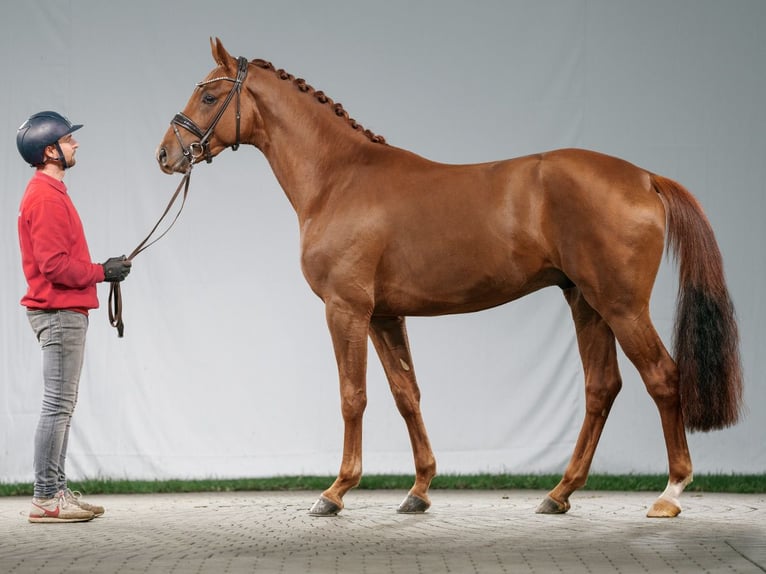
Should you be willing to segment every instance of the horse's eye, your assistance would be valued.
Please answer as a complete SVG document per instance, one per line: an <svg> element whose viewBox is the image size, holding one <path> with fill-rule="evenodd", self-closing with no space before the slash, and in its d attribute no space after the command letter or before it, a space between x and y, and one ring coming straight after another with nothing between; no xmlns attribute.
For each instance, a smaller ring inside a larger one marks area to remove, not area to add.
<svg viewBox="0 0 766 574"><path fill-rule="evenodd" d="M214 104L217 100L217 99L213 94L209 93L205 93L202 98L202 102L209 105Z"/></svg>

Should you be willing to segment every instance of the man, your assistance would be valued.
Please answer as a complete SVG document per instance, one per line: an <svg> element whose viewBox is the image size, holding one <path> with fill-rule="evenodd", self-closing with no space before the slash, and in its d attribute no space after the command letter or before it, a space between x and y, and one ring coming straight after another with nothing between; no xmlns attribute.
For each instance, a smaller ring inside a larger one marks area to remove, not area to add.
<svg viewBox="0 0 766 574"><path fill-rule="evenodd" d="M122 257L112 257L102 264L92 262L80 219L63 181L66 170L74 166L78 143L71 134L83 126L73 124L57 112L45 111L32 115L17 131L17 147L24 160L37 169L28 184L20 205L18 228L22 265L29 288L20 303L26 307L29 321L42 349L44 389L41 414L35 436L34 459L34 495L28 518L30 522L83 522L103 514L104 507L88 504L68 488L65 470L66 455L70 425L77 398L80 374L82 368L89 310L98 307L96 284L103 281L123 281L130 271L131 262Z"/></svg>

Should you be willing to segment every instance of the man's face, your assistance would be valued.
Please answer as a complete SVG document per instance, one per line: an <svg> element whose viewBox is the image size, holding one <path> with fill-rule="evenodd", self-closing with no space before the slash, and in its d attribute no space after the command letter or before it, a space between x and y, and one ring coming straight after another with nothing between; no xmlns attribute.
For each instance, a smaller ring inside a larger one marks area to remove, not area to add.
<svg viewBox="0 0 766 574"><path fill-rule="evenodd" d="M75 153L79 145L79 144L71 134L68 134L57 140L65 160L68 167L74 166L76 162ZM52 159L59 159L59 153L55 145L46 147L46 156Z"/></svg>

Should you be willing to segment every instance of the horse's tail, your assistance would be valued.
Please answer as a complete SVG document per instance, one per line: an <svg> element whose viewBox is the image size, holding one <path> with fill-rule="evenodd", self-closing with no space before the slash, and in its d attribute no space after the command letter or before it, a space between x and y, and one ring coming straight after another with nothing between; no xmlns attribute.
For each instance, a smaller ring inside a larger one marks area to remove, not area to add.
<svg viewBox="0 0 766 574"><path fill-rule="evenodd" d="M699 203L683 186L667 178L652 174L653 187L665 200L667 207L668 247L679 263L679 288L673 342L674 357L678 367L681 405L685 426L692 431L706 431L728 427L738 422L742 405L742 372L739 353L739 340L734 308L725 282L722 257L711 226Z"/></svg>

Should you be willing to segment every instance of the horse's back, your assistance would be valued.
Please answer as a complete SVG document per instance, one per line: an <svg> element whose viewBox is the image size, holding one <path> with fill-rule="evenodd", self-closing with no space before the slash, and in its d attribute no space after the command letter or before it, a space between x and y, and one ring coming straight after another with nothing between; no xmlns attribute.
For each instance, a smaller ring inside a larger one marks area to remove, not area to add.
<svg viewBox="0 0 766 574"><path fill-rule="evenodd" d="M582 149L562 149L503 161L469 166L454 166L448 171L450 182L442 192L444 200L458 207L446 211L451 215L450 226L442 226L442 234L452 254L445 264L457 263L464 270L473 270L467 274L469 285L479 276L481 281L473 285L484 298L491 299L488 292L493 290L497 297L491 303L517 298L543 287L553 285L564 287L576 284L595 301L613 296L630 299L628 305L641 305L649 296L664 250L665 212L662 200L653 188L650 172L620 158ZM471 240L458 243L448 239L454 236Z"/></svg>
<svg viewBox="0 0 766 574"><path fill-rule="evenodd" d="M317 294L348 290L347 274L359 277L369 274L376 312L402 315L437 314L471 311L498 305L552 284L563 287L582 283L586 291L598 290L610 279L604 271L633 264L637 272L655 274L664 244L664 211L656 193L652 189L648 172L617 158L584 150L565 149L501 161L467 165L443 165L395 149L378 148L383 159L376 170L364 170L366 175L324 204L324 216L316 219L319 235L304 237L304 271ZM318 284L315 278L337 277L332 286Z"/></svg>

